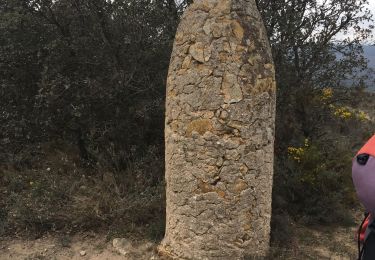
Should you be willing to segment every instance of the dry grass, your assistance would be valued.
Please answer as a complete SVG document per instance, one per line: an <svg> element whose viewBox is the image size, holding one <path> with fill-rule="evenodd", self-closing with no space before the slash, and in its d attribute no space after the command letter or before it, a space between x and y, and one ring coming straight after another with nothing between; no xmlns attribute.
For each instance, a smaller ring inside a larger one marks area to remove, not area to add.
<svg viewBox="0 0 375 260"><path fill-rule="evenodd" d="M42 146L39 154L40 160L33 162L34 167L19 169L10 166L1 168L0 183L0 220L0 231L3 236L14 238L36 238L51 234L59 237L60 244L69 245L72 237L83 232L94 232L104 237L109 241L112 237L128 237L140 241L147 240L158 241L163 237L165 220L164 215L165 208L164 187L163 181L151 178L151 175L163 176L163 161L152 151L137 161L129 162L127 170L123 172L113 172L95 167L84 167L79 159L78 152L72 147L65 144L47 144ZM307 228L303 225L287 224L293 222L290 218L282 218L278 220L279 225L273 227L276 235L270 259L315 259L312 257L329 255L346 257L354 254L353 227L342 227L332 226L316 228Z"/></svg>
<svg viewBox="0 0 375 260"><path fill-rule="evenodd" d="M64 144L48 144L41 148L40 160L33 163L33 167L20 169L10 166L3 166L0 170L0 228L0 234L15 237L39 237L49 232L60 232L71 234L89 230L106 233L107 237L132 235L142 238L158 239L163 236L164 228L164 186L162 181L158 182L148 176L163 173L163 161L156 157L155 152L151 151L138 161L130 162L128 168L121 172L111 172L96 166L83 166L75 150ZM154 160L154 164L147 163Z"/></svg>

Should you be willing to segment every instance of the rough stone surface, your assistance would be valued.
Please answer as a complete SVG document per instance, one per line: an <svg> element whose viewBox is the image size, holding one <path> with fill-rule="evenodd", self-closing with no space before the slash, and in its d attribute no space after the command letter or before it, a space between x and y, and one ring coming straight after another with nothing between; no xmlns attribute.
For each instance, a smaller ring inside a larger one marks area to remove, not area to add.
<svg viewBox="0 0 375 260"><path fill-rule="evenodd" d="M273 165L273 152L275 109L275 86L274 69L271 53L264 26L254 0L196 0L186 11L176 34L167 83L166 120L165 136L166 152L167 209L166 234L159 248L159 253L177 259L243 259L246 255L255 256L262 256L267 253L269 246Z"/></svg>

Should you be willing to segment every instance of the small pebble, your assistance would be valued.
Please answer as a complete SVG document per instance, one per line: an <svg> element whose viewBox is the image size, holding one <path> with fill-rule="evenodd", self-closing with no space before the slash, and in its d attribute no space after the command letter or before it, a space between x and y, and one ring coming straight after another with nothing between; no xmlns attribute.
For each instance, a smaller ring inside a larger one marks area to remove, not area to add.
<svg viewBox="0 0 375 260"><path fill-rule="evenodd" d="M83 256L87 255L86 254L86 251L80 251L80 255Z"/></svg>

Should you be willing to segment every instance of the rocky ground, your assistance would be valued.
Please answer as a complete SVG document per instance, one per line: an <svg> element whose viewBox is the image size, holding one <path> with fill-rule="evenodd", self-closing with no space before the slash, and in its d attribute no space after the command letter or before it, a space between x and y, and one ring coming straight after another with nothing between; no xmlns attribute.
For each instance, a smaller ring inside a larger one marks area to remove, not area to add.
<svg viewBox="0 0 375 260"><path fill-rule="evenodd" d="M49 235L35 240L13 239L3 239L0 244L0 259L3 260L42 260L71 260L81 259L100 260L150 259L153 253L155 243L146 241L138 242L131 242L125 239L115 239L112 241L106 241L105 235L93 234L88 233L69 237L57 237Z"/></svg>
<svg viewBox="0 0 375 260"><path fill-rule="evenodd" d="M105 235L90 233L86 233L70 237L64 236L48 235L35 240L13 239L4 239L0 240L0 259L3 260L48 260L66 260L71 259L76 260L80 259L101 260L127 260L158 259L155 255L155 249L158 242L150 241L133 241L126 239L116 239L108 241ZM330 259L334 260L349 259L356 259L357 251L355 237L356 227L322 227L308 228L301 226L295 227L296 238L290 242L277 248L272 248L272 253L269 259Z"/></svg>

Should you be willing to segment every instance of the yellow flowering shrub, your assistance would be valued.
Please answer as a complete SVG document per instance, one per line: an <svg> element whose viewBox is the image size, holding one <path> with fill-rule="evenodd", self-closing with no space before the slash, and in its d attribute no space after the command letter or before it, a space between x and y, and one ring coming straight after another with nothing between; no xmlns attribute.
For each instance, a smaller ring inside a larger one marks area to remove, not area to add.
<svg viewBox="0 0 375 260"><path fill-rule="evenodd" d="M331 111L333 115L337 118L345 120L353 119L357 119L361 121L365 121L369 120L369 116L363 111L360 110L358 111L354 109L350 108L346 106L340 106L332 104L327 104L327 101L333 100L332 99L334 95L334 90L330 87L326 87L321 90L321 94L319 95L318 96L320 100L323 104L328 106L328 107Z"/></svg>
<svg viewBox="0 0 375 260"><path fill-rule="evenodd" d="M288 148L288 153L289 157L298 162L302 161L301 160L301 157L304 153L305 152L303 148L289 147Z"/></svg>
<svg viewBox="0 0 375 260"><path fill-rule="evenodd" d="M291 147L293 146L288 147L288 154L289 158L290 158L298 162L301 162L301 160L305 153L307 148L309 147L309 140L307 139L305 139L303 147Z"/></svg>
<svg viewBox="0 0 375 260"><path fill-rule="evenodd" d="M349 119L353 117L353 113L346 107L339 107L335 108L334 112L333 112L335 116L343 119Z"/></svg>
<svg viewBox="0 0 375 260"><path fill-rule="evenodd" d="M318 140L305 139L300 145L290 146L287 149L287 155L288 159L286 163L285 174L283 179L286 183L283 189L286 195L287 201L292 201L288 210L297 214L314 218L326 222L337 221L338 217L348 219L343 214L346 205L352 206L356 201L350 173L352 156L352 152L345 142L340 139L328 139L326 143ZM340 212L333 217L332 212L325 210L334 208Z"/></svg>
<svg viewBox="0 0 375 260"><path fill-rule="evenodd" d="M368 114L363 111L359 111L358 115L357 116L360 121L368 121L369 119L369 118Z"/></svg>
<svg viewBox="0 0 375 260"><path fill-rule="evenodd" d="M367 121L370 119L369 118L368 114L361 110L357 110L351 109L347 107L338 107L331 104L329 107L335 117L346 120L351 119L357 119L363 122L363 121Z"/></svg>
<svg viewBox="0 0 375 260"><path fill-rule="evenodd" d="M332 88L328 87L324 88L323 87L322 92L320 98L322 101L326 101L332 98L334 93Z"/></svg>

